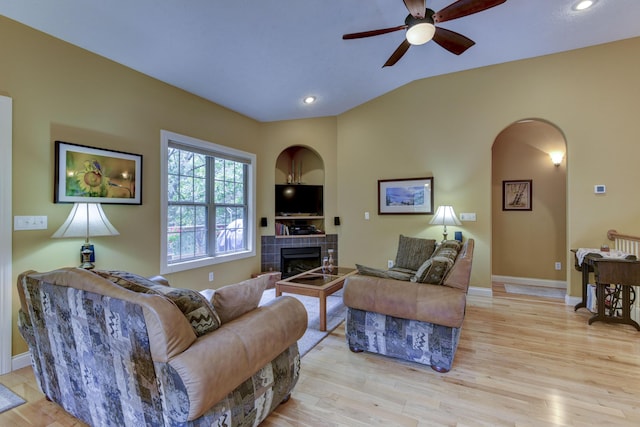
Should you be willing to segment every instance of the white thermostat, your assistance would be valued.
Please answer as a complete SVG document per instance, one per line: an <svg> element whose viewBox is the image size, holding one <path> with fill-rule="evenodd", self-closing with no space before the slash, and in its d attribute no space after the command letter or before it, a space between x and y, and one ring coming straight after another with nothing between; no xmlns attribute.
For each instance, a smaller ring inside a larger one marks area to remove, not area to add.
<svg viewBox="0 0 640 427"><path fill-rule="evenodd" d="M604 185L595 185L594 188L594 193L597 194L602 194L606 193L606 186Z"/></svg>

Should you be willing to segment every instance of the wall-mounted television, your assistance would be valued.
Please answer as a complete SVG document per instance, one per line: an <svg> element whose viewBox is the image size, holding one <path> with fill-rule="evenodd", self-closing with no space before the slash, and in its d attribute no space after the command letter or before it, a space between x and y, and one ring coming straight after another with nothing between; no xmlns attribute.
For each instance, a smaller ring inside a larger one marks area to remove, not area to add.
<svg viewBox="0 0 640 427"><path fill-rule="evenodd" d="M289 184L291 185L277 184L275 187L275 212L277 216L289 216L302 215L323 216L323 185L317 185Z"/></svg>

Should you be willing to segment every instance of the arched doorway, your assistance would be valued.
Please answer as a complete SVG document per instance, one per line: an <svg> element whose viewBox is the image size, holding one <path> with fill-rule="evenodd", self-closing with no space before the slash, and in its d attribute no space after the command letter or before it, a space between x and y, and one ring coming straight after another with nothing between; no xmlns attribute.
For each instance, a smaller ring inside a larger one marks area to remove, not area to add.
<svg viewBox="0 0 640 427"><path fill-rule="evenodd" d="M492 277L494 281L565 289L568 265L566 241L567 177L566 170L566 140L560 129L547 121L539 119L524 119L509 125L497 136L492 147ZM517 206L511 205L509 189L520 188L525 192L522 197L529 198L526 182L530 182L530 199ZM551 153L561 153L563 157L559 164L553 164ZM523 181L522 187L514 187Z"/></svg>

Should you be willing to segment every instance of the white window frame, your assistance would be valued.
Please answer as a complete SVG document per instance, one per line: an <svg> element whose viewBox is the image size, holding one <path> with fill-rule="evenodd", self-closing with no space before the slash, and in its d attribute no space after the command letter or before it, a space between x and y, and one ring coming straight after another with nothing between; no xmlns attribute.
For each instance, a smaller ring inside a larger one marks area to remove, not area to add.
<svg viewBox="0 0 640 427"><path fill-rule="evenodd" d="M161 213L160 224L161 230L160 270L161 274L171 273L204 267L217 264L256 256L256 215L255 211L256 199L256 158L255 154L243 151L161 129L160 166L161 171L160 188ZM245 160L247 164L247 181L248 185L247 194L247 222L245 229L247 240L247 248L242 251L228 253L192 260L169 264L167 259L168 189L168 150L170 141L210 152L215 156L215 153L224 154Z"/></svg>

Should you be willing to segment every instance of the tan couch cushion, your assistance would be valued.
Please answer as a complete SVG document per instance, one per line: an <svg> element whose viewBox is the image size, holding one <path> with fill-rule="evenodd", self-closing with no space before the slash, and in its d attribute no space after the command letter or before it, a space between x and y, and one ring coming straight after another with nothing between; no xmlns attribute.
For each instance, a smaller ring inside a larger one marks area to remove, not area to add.
<svg viewBox="0 0 640 427"><path fill-rule="evenodd" d="M345 285L344 298L344 303L349 307L361 310L380 313L396 317L421 321L452 327L461 327L464 318L466 301L466 294L461 290L445 286L416 283L368 276L355 275L347 278Z"/></svg>
<svg viewBox="0 0 640 427"><path fill-rule="evenodd" d="M250 279L238 283L222 287L214 291L212 301L214 307L219 316L222 323L226 323L256 308L268 283L269 277L265 275Z"/></svg>

